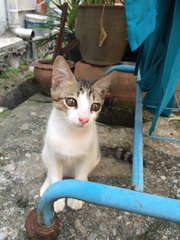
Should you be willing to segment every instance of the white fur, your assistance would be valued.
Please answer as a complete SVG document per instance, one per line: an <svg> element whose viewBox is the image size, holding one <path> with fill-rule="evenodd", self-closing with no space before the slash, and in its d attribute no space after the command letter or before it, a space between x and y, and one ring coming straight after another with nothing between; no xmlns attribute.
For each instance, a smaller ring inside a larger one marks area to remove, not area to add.
<svg viewBox="0 0 180 240"><path fill-rule="evenodd" d="M54 107L51 113L48 123L47 130L45 138L45 142L42 153L42 158L45 165L47 169L47 178L42 186L40 192L41 197L49 185L60 180L64 177L68 177L83 180L88 180L88 175L92 170L98 163L100 159L98 139L96 128L95 119L97 114L90 112L90 108L89 103L87 96L82 94L78 99L78 108L73 108L69 109L67 113L62 111L58 110ZM67 205L73 209L78 209L82 207L83 202L78 200L72 199L67 199ZM62 211L65 206L65 199L61 199L55 202L54 207L56 212ZM89 122L83 126L79 123L79 117L89 117Z"/></svg>
<svg viewBox="0 0 180 240"><path fill-rule="evenodd" d="M79 118L83 118L84 117L89 119L89 121L86 125L86 126L93 123L97 117L97 113L91 112L90 111L91 103L87 97L87 93L86 92L84 93L79 95L78 99L77 100L78 106L77 110L76 108L69 109L68 112L68 118L70 123L77 126L81 126L80 121L79 123Z"/></svg>

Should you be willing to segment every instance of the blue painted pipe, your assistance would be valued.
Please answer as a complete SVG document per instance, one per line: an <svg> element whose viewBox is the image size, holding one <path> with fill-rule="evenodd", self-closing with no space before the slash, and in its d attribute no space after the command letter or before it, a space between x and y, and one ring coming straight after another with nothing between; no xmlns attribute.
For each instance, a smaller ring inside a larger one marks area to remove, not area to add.
<svg viewBox="0 0 180 240"><path fill-rule="evenodd" d="M144 136L144 137L153 139L157 139L166 141L170 141L180 143L180 139L171 138L159 136L153 135L149 135L151 136Z"/></svg>
<svg viewBox="0 0 180 240"><path fill-rule="evenodd" d="M85 181L75 180L62 180L56 183L55 183L48 188L40 200L37 207L37 218L38 224L42 225L49 226L53 223L54 215L53 206L53 202L61 198L74 198L78 199L95 204L122 210L139 214L144 215L155 217L180 223L180 200L173 199L150 194L138 192L108 185Z"/></svg>
<svg viewBox="0 0 180 240"><path fill-rule="evenodd" d="M142 97L141 90L138 84L138 82L140 79L140 73L138 73L138 79L136 83L136 98L135 117L134 135L133 154L132 174L132 183L135 190L139 191L143 191L143 147L143 143L142 124Z"/></svg>
<svg viewBox="0 0 180 240"><path fill-rule="evenodd" d="M135 69L135 66L131 65L125 65L121 64L123 65L116 65L109 68L104 74L104 75L108 75L110 73L114 71L118 71L130 73L134 73Z"/></svg>
<svg viewBox="0 0 180 240"><path fill-rule="evenodd" d="M141 78L140 76L140 72L138 72L138 79L136 85L136 101L135 118L134 137L133 158L132 179L132 183L135 190L139 191L143 191L144 186L143 181L143 145L142 126L142 99L141 90L138 84L138 80L139 82ZM129 65L117 65L110 67L104 74L104 75L108 75L110 73L114 71L119 71L123 72L134 73L135 69L135 66Z"/></svg>

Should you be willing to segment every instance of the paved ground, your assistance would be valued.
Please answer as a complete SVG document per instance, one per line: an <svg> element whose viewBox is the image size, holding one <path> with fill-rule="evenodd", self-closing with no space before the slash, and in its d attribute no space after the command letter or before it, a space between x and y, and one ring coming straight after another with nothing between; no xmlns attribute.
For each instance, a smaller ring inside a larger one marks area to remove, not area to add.
<svg viewBox="0 0 180 240"><path fill-rule="evenodd" d="M41 162L40 157L47 120L52 105L45 99L37 95L15 109L10 111L8 110L0 113L0 216L0 240L6 239L13 240L24 240L28 239L24 227L25 218L31 209L35 208L39 199L39 190L45 176L45 172ZM66 240L71 239L82 240L80 239L95 240L180 240L180 226L175 223L142 216L86 203L81 210L76 211L66 208L59 216L61 220L58 239ZM144 169L145 179L145 191L148 192L176 198L180 200L180 145L176 143L162 142L154 140L145 139L144 146L144 159L147 165ZM103 157L101 163L91 175L90 180L122 187L131 187L131 165L113 158L107 158ZM122 146L128 149L132 149L133 139L133 129L121 126L115 127L106 126L98 126L100 140L100 144L112 147L115 146ZM177 114L166 120L161 118L159 122L160 128L159 133L165 133L167 136L180 137L180 118ZM144 127L144 131L147 131L149 124L148 121Z"/></svg>

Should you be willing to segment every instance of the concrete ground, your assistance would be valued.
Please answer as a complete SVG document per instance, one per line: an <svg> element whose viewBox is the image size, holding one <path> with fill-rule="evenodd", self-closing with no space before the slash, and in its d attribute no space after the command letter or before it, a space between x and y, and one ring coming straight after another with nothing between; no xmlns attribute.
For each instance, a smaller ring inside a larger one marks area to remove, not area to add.
<svg viewBox="0 0 180 240"><path fill-rule="evenodd" d="M39 95L34 96L13 110L7 110L0 113L0 220L0 240L24 240L28 239L24 225L25 219L30 210L36 207L39 199L39 190L45 178L45 171L40 159L40 154L43 143L43 138L45 133L47 120L51 109L51 102L46 98ZM61 223L60 223L58 239L67 240L72 239L79 240L83 239L92 240L180 240L180 225L175 223L156 219L94 205L86 202L81 210L76 211L66 208L59 216ZM147 192L180 199L180 144L171 142L146 139L144 141L144 159L146 164L144 169L145 185L145 192ZM111 157L103 157L99 165L90 176L90 180L111 185L129 188L131 187L131 166L128 162L119 161ZM133 128L129 128L121 126L114 127L98 124L98 128L100 141L100 145L104 145L109 147L122 146L128 150L132 148L133 142ZM158 125L158 133L180 138L180 116L174 115L169 119L160 119ZM150 123L147 121L144 125L144 131L146 133Z"/></svg>

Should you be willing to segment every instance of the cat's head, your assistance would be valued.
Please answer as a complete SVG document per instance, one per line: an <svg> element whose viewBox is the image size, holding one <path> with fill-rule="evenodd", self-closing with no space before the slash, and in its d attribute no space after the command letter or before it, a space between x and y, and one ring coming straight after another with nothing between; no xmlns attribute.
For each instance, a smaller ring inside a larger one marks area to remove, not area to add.
<svg viewBox="0 0 180 240"><path fill-rule="evenodd" d="M94 83L89 82L84 80L76 80L69 67L67 63L62 56L58 56L55 61L53 67L52 85L51 90L51 95L54 102L54 106L65 113L69 122L74 126L81 127L85 127L93 123L97 119L98 115L101 110L104 100L105 95L111 82L112 78L108 76L100 79Z"/></svg>

